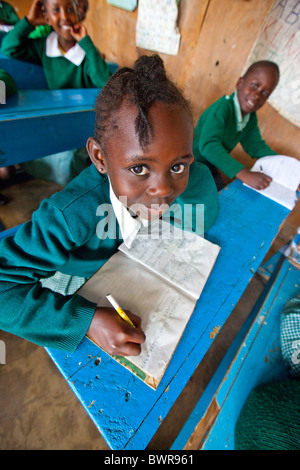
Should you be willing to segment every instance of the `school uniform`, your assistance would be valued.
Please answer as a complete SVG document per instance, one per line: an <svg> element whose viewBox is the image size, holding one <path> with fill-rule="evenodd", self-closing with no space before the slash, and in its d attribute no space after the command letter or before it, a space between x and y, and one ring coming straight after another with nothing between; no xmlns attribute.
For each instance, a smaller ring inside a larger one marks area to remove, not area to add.
<svg viewBox="0 0 300 470"><path fill-rule="evenodd" d="M83 38L64 54L59 47L57 33L53 31L46 37L30 38L27 36L34 30L25 17L17 23L13 29L6 34L2 41L2 52L6 55L13 58L42 65L49 89L86 88L102 88L111 75L108 65L104 61L88 35Z"/></svg>
<svg viewBox="0 0 300 470"><path fill-rule="evenodd" d="M205 110L199 119L194 134L193 152L196 160L206 164L211 168L216 167L231 179L235 177L238 172L244 168L244 165L233 158L230 153L239 142L246 152L253 158L258 158L276 154L265 142L262 138L258 125L256 112L247 114L243 119L236 92L231 95L227 95L222 97Z"/></svg>
<svg viewBox="0 0 300 470"><path fill-rule="evenodd" d="M101 57L90 37L86 36L64 54L59 47L57 32L53 31L46 37L37 37L33 39L29 36L36 33L36 29L28 23L27 19L23 18L16 25L13 30L7 34L2 43L2 50L4 54L14 58L42 65L49 89L95 88L102 88L111 75L108 65ZM86 149L73 149L44 157L36 160L27 162L22 164L22 169L35 178L47 180L65 186L87 166L89 161Z"/></svg>
<svg viewBox="0 0 300 470"><path fill-rule="evenodd" d="M6 2L0 1L0 20L3 24L8 25L12 25L16 24L19 20L19 18L17 14L12 6Z"/></svg>
<svg viewBox="0 0 300 470"><path fill-rule="evenodd" d="M39 209L32 215L32 220L23 225L14 236L4 239L0 245L1 262L0 267L0 328L11 333L43 346L71 351L75 350L87 331L94 314L96 305L76 294L76 290L114 254L123 239L129 248L135 235L143 225L143 221L131 216L127 209L113 196L108 177L100 174L92 164L86 169L65 188L42 202ZM192 171L191 183L180 197L174 202L182 205L186 203L205 204L205 231L213 224L218 214L218 196L212 176L206 166L194 163ZM195 185L197 181L202 181L201 185Z"/></svg>

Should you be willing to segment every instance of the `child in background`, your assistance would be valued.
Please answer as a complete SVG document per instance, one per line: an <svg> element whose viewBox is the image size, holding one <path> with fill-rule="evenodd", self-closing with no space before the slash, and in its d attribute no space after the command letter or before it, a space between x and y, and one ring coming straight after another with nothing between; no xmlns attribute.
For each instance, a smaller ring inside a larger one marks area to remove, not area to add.
<svg viewBox="0 0 300 470"><path fill-rule="evenodd" d="M40 0L34 0L28 15L18 22L14 28L4 38L2 44L2 52L12 58L35 63L43 66L44 71L49 89L103 87L110 76L108 65L104 61L88 35L86 28L82 23L78 23L77 11L73 0L44 0L43 4ZM37 26L46 22L52 27L53 32L46 37L32 39L27 36Z"/></svg>
<svg viewBox="0 0 300 470"><path fill-rule="evenodd" d="M213 178L206 166L193 162L193 123L189 105L173 83L167 78L162 60L156 55L139 57L133 68L120 68L110 79L97 98L96 109L95 136L88 139L87 148L92 164L62 190L43 202L30 221L23 225L14 236L4 239L0 246L1 261L0 268L0 328L41 345L71 351L75 350L86 333L108 353L120 355L138 355L145 338L138 318L133 313L127 312L136 328L123 321L113 309L97 306L74 292L113 255L123 240L130 247L130 241L141 226L162 215L172 204L205 204L205 231L213 224L218 214L218 196ZM113 210L103 232L99 233L99 216L96 209L102 204L111 204ZM115 234L116 224L120 235Z"/></svg>
<svg viewBox="0 0 300 470"><path fill-rule="evenodd" d="M15 28L7 34L2 43L2 51L8 56L42 65L49 89L78 88L102 88L111 74L106 63L88 35L85 27L82 22L88 3L79 0L80 12L79 18L74 0L34 0L27 16L18 22ZM22 164L22 168L33 177L55 182L64 186L82 171L87 165L89 160L86 149L71 149L71 150L48 156ZM46 23L54 30L47 36L31 38L30 33L35 33L38 26Z"/></svg>
<svg viewBox="0 0 300 470"><path fill-rule="evenodd" d="M79 23L85 20L86 16L89 6L88 0L74 0L75 2L77 13L78 23ZM53 31L51 26L47 24L43 24L36 27L34 31L32 31L29 35L30 38L45 37L47 36Z"/></svg>
<svg viewBox="0 0 300 470"><path fill-rule="evenodd" d="M271 178L263 173L253 172L245 168L243 164L234 159L230 154L234 147L240 142L245 151L253 158L258 158L276 154L262 139L258 125L256 111L262 107L277 85L279 80L279 69L275 63L268 61L260 61L251 65L243 76L238 79L236 90L231 96L224 96L211 105L201 116L195 129L194 138L194 151L195 159L208 165L216 178L220 180L218 169L230 178L236 178L256 189L263 189L270 184Z"/></svg>

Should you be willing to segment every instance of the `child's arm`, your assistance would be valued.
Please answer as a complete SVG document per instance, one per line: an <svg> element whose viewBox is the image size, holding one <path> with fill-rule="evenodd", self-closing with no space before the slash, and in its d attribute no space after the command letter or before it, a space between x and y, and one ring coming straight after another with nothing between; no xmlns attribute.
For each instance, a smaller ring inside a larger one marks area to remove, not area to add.
<svg viewBox="0 0 300 470"><path fill-rule="evenodd" d="M254 172L249 170L245 168L244 167L241 171L236 174L236 178L240 180L244 183L256 189L260 190L264 189L269 186L272 180L272 178L265 174L261 172Z"/></svg>
<svg viewBox="0 0 300 470"><path fill-rule="evenodd" d="M86 27L81 23L75 26L72 34L74 38L79 44L85 52L86 54L84 65L84 72L86 81L90 82L90 87L102 88L105 84L111 75L111 73L107 64L102 58L101 55L93 43L90 37L87 33Z"/></svg>
<svg viewBox="0 0 300 470"><path fill-rule="evenodd" d="M99 307L79 295L65 296L41 286L40 280L51 275L67 262L70 252L78 247L79 240L75 240L62 212L45 200L38 211L34 213L31 221L21 227L15 235L2 241L0 250L1 254L0 275L0 328L4 330L40 345L73 352L77 347L90 328L91 335L99 345L104 347L115 344L121 354L131 340L136 343L138 338L142 339L144 334L138 329L132 328L128 330L128 326L124 321L120 324L119 318L115 318L114 312L111 308L112 320L109 325ZM102 322L98 321L101 316Z"/></svg>
<svg viewBox="0 0 300 470"><path fill-rule="evenodd" d="M97 308L90 326L87 332L88 336L90 337L109 354L126 356L139 355L141 350L141 345L145 340L145 336L141 328L141 322L140 318L130 312L126 312L134 324L135 328L128 324L111 308Z"/></svg>
<svg viewBox="0 0 300 470"><path fill-rule="evenodd" d="M251 158L259 158L272 155L277 155L277 153L272 150L265 142L262 138L258 125L257 116L256 114L252 114L249 123L247 127L247 131L241 140L241 144L246 152L248 153Z"/></svg>
<svg viewBox="0 0 300 470"><path fill-rule="evenodd" d="M12 30L5 35L2 41L1 48L3 53L8 56L13 58L38 64L41 64L41 60L43 47L43 39L32 39L27 36L36 28L34 27L40 24L45 24L45 19L42 13L40 0L35 0L31 6L28 15L19 21Z"/></svg>
<svg viewBox="0 0 300 470"><path fill-rule="evenodd" d="M223 142L223 137L227 122L230 118L222 108L218 108L213 112L207 113L206 118L201 131L201 136L196 144L201 155L209 162L230 178L233 179L238 172L244 167L241 163L234 159L226 149Z"/></svg>

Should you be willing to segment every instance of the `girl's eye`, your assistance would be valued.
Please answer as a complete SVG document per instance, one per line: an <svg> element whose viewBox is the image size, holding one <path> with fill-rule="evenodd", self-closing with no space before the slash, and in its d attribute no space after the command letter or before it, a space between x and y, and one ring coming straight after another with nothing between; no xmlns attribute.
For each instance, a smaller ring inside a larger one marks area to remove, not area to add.
<svg viewBox="0 0 300 470"><path fill-rule="evenodd" d="M255 83L252 83L251 86L254 90L255 89L259 86Z"/></svg>
<svg viewBox="0 0 300 470"><path fill-rule="evenodd" d="M183 164L178 164L174 165L171 169L171 172L174 173L178 174L183 173L185 169L185 165Z"/></svg>
<svg viewBox="0 0 300 470"><path fill-rule="evenodd" d="M143 176L149 173L149 169L146 166L142 165L137 165L131 168L130 169L131 172L136 175L139 175Z"/></svg>

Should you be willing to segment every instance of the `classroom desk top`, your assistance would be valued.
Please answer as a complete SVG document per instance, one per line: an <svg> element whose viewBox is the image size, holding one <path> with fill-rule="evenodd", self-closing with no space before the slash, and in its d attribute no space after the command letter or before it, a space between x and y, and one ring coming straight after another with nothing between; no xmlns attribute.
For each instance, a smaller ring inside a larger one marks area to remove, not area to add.
<svg viewBox="0 0 300 470"><path fill-rule="evenodd" d="M0 149L0 166L7 166L31 160L56 153L85 146L88 137L93 135L95 116L94 108L99 89L87 89L39 90L20 90L17 95L7 98L6 104L1 105L0 124L1 128Z"/></svg>
<svg viewBox="0 0 300 470"><path fill-rule="evenodd" d="M223 190L220 195L220 214L215 224L208 232L206 238L222 247L219 256L188 324L157 390L153 390L112 359L102 350L85 338L73 354L51 349L46 350L80 401L111 449L117 450L126 449L140 450L146 447L210 347L215 337L231 313L265 256L282 223L289 213L286 208L235 181Z"/></svg>

